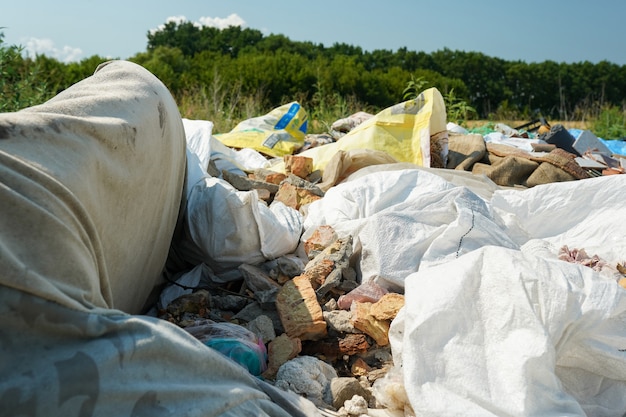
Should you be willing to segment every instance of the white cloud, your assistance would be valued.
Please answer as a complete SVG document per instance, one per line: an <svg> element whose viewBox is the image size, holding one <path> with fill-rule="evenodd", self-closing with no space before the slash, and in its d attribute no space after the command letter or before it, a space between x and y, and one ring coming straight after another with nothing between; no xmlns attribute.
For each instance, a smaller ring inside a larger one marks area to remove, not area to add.
<svg viewBox="0 0 626 417"><path fill-rule="evenodd" d="M171 16L167 18L166 19L166 23L175 22L173 23L179 24L183 23L187 21L187 18L183 15L179 16Z"/></svg>
<svg viewBox="0 0 626 417"><path fill-rule="evenodd" d="M181 16L173 16L167 17L164 24L161 24L156 27L158 28L150 29L149 32L151 34L153 34L164 29L166 24L172 22L178 25L186 22L189 20L183 15L179 15ZM200 26L199 24L195 23L193 25Z"/></svg>
<svg viewBox="0 0 626 417"><path fill-rule="evenodd" d="M204 26L211 27L215 27L220 29L224 29L230 26L245 26L245 21L235 13L234 13L225 18L214 17L200 17L198 22L193 22L193 26L200 27ZM165 24L172 22L177 24L188 22L188 19L182 15L180 16L171 16L166 18L165 23L160 25L156 28L149 30L150 34L154 34L155 32L163 30L165 28Z"/></svg>
<svg viewBox="0 0 626 417"><path fill-rule="evenodd" d="M238 15L234 13L225 18L214 17L201 17L198 22L204 26L215 27L220 29L224 29L230 26L245 26L245 21Z"/></svg>
<svg viewBox="0 0 626 417"><path fill-rule="evenodd" d="M49 56L66 63L74 61L79 61L83 53L81 49L65 45L61 48L57 48L51 39L29 37L31 38L22 39L22 44L27 55L34 58L37 54Z"/></svg>

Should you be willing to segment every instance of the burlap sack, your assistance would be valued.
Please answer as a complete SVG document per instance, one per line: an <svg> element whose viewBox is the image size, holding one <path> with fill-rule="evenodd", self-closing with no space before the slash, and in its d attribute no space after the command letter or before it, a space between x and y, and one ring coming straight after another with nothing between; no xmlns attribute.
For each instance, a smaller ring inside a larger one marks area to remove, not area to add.
<svg viewBox="0 0 626 417"><path fill-rule="evenodd" d="M584 179L589 178L589 174L575 161L576 156L560 148L556 148L547 155L540 157L533 157L532 160L539 162L547 162L563 170L569 174L575 179Z"/></svg>
<svg viewBox="0 0 626 417"><path fill-rule="evenodd" d="M542 162L539 166L528 178L526 182L526 186L531 187L542 184L557 182L571 181L577 179L562 169L548 162Z"/></svg>
<svg viewBox="0 0 626 417"><path fill-rule="evenodd" d="M470 171L475 163L483 159L486 152L486 146L482 135L476 134L463 135L455 134L450 134L448 138L448 159L446 168L450 169L465 170Z"/></svg>
<svg viewBox="0 0 626 417"><path fill-rule="evenodd" d="M492 143L487 143L486 146L487 151L491 154L502 157L511 156L515 156L523 158L530 159L531 155L527 152L521 149L511 146L502 144Z"/></svg>
<svg viewBox="0 0 626 417"><path fill-rule="evenodd" d="M485 175L497 184L501 186L511 186L524 184L528 178L538 166L538 163L523 157L515 156L505 156L497 165L475 164L472 173Z"/></svg>
<svg viewBox="0 0 626 417"><path fill-rule="evenodd" d="M554 182L569 181L579 179L589 178L587 172L578 165L575 160L576 156L560 148L556 148L549 153L539 157L534 156L527 152L507 145L488 143L487 148L492 168L480 167L477 171L486 175L499 185L512 185L511 183L532 187L536 185Z"/></svg>

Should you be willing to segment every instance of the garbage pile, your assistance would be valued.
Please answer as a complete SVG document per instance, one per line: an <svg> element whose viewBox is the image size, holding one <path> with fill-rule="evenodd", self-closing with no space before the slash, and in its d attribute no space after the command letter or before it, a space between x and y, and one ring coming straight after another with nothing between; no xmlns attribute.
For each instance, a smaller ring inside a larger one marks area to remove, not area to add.
<svg viewBox="0 0 626 417"><path fill-rule="evenodd" d="M537 136L502 125L483 135L446 122L444 101L436 89L428 89L418 97L373 115L361 112L336 122L327 135L306 135L306 115L297 103L290 103L223 136L213 135L211 121L184 120L188 147L186 229L176 252L177 268L168 268L170 284L162 293L154 314L187 330L201 342L231 358L259 378L310 399L324 415L360 416L473 415L542 415L552 412L570 415L625 415L626 406L626 252L624 216L626 209L620 192L625 186L624 157L613 152L589 131L569 132L556 124Z"/></svg>

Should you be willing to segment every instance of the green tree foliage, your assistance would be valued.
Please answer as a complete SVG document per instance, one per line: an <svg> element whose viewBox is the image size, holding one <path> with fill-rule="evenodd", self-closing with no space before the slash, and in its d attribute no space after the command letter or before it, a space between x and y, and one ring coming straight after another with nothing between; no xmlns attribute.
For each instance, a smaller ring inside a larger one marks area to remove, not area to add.
<svg viewBox="0 0 626 417"><path fill-rule="evenodd" d="M47 91L45 82L39 76L40 69L33 61L22 56L22 48L17 46L9 46L3 43L4 34L0 31L0 112L12 112L30 106L41 103L52 95Z"/></svg>
<svg viewBox="0 0 626 417"><path fill-rule="evenodd" d="M189 22L167 22L160 29L147 33L147 50L136 54L131 60L145 66L165 83L179 102L185 102L185 108L199 109L200 103L211 108L217 108L230 119L236 114L242 115L253 109L267 111L288 101L297 100L306 106L324 106L314 112L328 116L332 111L358 104L364 110L375 112L404 100L408 96L417 94L420 88L437 87L460 112L459 121L469 118L490 119L528 119L539 112L548 119L565 120L595 120L612 108L620 111L626 104L626 67L604 61L596 64L585 62L569 64L550 61L531 63L504 60L479 53L445 49L430 53L411 51L407 49L364 51L361 47L337 42L328 47L310 42L293 41L281 34L264 35L258 30L235 26L224 29L202 26ZM3 56L3 100L27 105L54 94L92 73L103 58L96 56L74 63L65 64L44 56L27 59L22 57L20 48L1 45ZM31 80L17 89L19 76ZM221 97L226 101L212 107L210 101ZM245 97L257 99L257 106L251 106ZM188 94L199 94L198 99L188 99Z"/></svg>
<svg viewBox="0 0 626 417"><path fill-rule="evenodd" d="M131 60L151 71L155 75L167 86L174 92L178 91L185 86L185 80L187 77L187 71L189 64L185 58L183 53L178 47L159 46L152 51L145 53L140 53Z"/></svg>

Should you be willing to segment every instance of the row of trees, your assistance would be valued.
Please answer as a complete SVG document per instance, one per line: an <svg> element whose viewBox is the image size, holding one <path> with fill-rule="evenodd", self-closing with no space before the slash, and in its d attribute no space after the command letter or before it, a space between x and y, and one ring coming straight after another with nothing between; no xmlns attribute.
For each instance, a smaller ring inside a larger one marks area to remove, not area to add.
<svg viewBox="0 0 626 417"><path fill-rule="evenodd" d="M208 83L216 73L232 82L241 81L246 88L265 88L273 101L299 93L311 94L318 88L326 88L344 95L354 95L360 101L378 108L389 106L402 98L398 95L412 77L426 80L426 87L436 86L445 94L454 89L456 96L466 100L477 112L476 116L483 119L497 113L529 117L538 108L546 116L562 120L581 119L590 116L604 106L623 106L626 95L626 67L603 61L599 63L582 62L569 64L550 61L539 63L528 63L520 61L507 61L477 52L456 51L445 49L429 54L400 48L395 52L388 50L363 51L360 47L339 43L327 47L309 42L294 42L282 35L263 36L259 30L236 27L221 30L210 27L199 27L189 22L179 23L170 22L160 30L148 35L148 53L138 56L146 65L150 59L161 60L160 64L188 74L188 78L180 79L179 83Z"/></svg>
<svg viewBox="0 0 626 417"><path fill-rule="evenodd" d="M147 50L129 58L154 72L170 89L176 98L180 98L187 94L197 94L216 84L235 87L240 95L260 97L268 109L293 100L312 102L316 96L332 94L350 98L364 110L376 111L401 101L408 84L417 80L422 88L437 87L445 95L453 94L456 99L465 101L478 119L529 119L538 109L546 118L562 120L583 120L597 116L606 106L624 109L626 94L626 67L603 61L596 64L588 62L573 63L508 61L478 53L444 49L429 54L405 49L364 51L360 47L339 43L328 47L310 42L295 42L282 35L263 35L259 30L237 27L222 29L198 26L190 22L168 22L159 30L147 34ZM31 59L21 58L18 70L36 76L38 88L46 95L50 96L92 73L94 69L105 58L94 56L77 63L65 64L49 57L39 55Z"/></svg>

